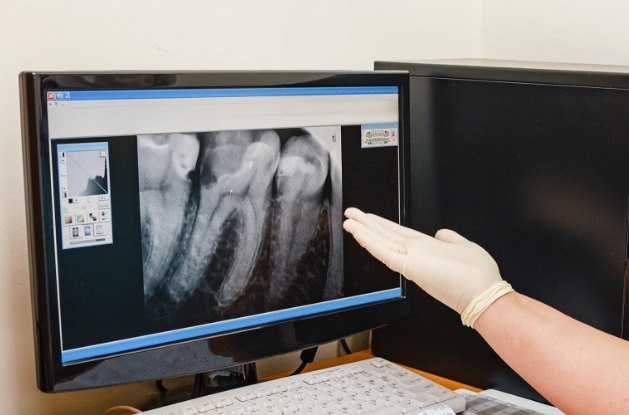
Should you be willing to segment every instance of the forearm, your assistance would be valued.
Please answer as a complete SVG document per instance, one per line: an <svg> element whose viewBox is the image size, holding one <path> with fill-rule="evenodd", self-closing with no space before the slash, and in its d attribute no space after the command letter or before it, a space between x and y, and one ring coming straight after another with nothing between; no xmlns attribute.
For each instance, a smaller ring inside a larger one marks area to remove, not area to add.
<svg viewBox="0 0 629 415"><path fill-rule="evenodd" d="M551 402L568 414L629 413L629 342L616 338L577 321L544 304L517 293L510 293L500 298L481 315L474 326L492 348L521 376Z"/></svg>

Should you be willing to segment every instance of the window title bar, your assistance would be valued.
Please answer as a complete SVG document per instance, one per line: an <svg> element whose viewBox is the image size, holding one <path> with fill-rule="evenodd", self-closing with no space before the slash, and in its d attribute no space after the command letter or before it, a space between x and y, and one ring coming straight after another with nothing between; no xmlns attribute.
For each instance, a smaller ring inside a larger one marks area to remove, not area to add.
<svg viewBox="0 0 629 415"><path fill-rule="evenodd" d="M363 95L386 94L398 94L398 88L394 86L377 86L359 87L311 87L235 88L172 89L146 90L139 89L129 90L112 90L62 91L52 90L47 92L47 101L71 101L104 100L145 99L193 98L234 97L295 96L340 95Z"/></svg>

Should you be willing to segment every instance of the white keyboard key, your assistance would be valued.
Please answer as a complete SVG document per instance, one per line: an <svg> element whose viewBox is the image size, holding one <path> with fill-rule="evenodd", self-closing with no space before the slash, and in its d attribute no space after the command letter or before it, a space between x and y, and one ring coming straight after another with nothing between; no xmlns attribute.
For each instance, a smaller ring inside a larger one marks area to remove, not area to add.
<svg viewBox="0 0 629 415"><path fill-rule="evenodd" d="M181 415L195 415L199 413L198 409L194 406L190 406L185 408L181 411L180 410Z"/></svg>
<svg viewBox="0 0 629 415"><path fill-rule="evenodd" d="M256 391L254 390L249 390L239 393L236 397L239 401L244 402L251 400L257 397L256 395Z"/></svg>
<svg viewBox="0 0 629 415"><path fill-rule="evenodd" d="M398 405L403 408L405 414L406 413L411 413L418 412L422 407L420 403L414 399L406 399L398 402L397 405Z"/></svg>
<svg viewBox="0 0 629 415"><path fill-rule="evenodd" d="M210 401L209 402L205 402L198 405L197 404L197 409L199 413L203 413L212 410L217 409L217 407L214 402Z"/></svg>
<svg viewBox="0 0 629 415"><path fill-rule="evenodd" d="M284 384L279 384L281 385L274 386L271 390L273 394L282 393L288 391L288 385Z"/></svg>
<svg viewBox="0 0 629 415"><path fill-rule="evenodd" d="M214 405L218 408L222 408L228 406L233 405L234 401L233 399L226 397L221 397L214 401Z"/></svg>
<svg viewBox="0 0 629 415"><path fill-rule="evenodd" d="M380 358L373 358L375 359L371 359L370 364L375 367L378 368L380 368L390 363L384 359Z"/></svg>
<svg viewBox="0 0 629 415"><path fill-rule="evenodd" d="M304 382L309 385L317 384L322 382L326 380L326 377L322 375L313 375L304 379Z"/></svg>
<svg viewBox="0 0 629 415"><path fill-rule="evenodd" d="M371 415L399 415L404 413L402 408L397 406L389 406L391 407L381 408L367 414Z"/></svg>
<svg viewBox="0 0 629 415"><path fill-rule="evenodd" d="M428 395L432 397L439 403L447 400L450 399L455 396L453 392L447 390L437 389L439 390L434 390L429 393Z"/></svg>
<svg viewBox="0 0 629 415"><path fill-rule="evenodd" d="M426 395L419 395L415 397L415 399L419 404L421 408L426 408L432 405L435 405L437 402L434 398Z"/></svg>

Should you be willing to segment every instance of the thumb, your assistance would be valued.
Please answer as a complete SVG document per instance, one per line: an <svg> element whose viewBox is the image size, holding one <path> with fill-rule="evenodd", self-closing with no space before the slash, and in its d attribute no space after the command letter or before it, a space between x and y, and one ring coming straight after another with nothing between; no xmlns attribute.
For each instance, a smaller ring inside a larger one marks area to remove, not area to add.
<svg viewBox="0 0 629 415"><path fill-rule="evenodd" d="M462 236L456 232L448 229L440 229L435 235L435 239L439 240L443 242L452 243L456 243L467 242L467 239Z"/></svg>

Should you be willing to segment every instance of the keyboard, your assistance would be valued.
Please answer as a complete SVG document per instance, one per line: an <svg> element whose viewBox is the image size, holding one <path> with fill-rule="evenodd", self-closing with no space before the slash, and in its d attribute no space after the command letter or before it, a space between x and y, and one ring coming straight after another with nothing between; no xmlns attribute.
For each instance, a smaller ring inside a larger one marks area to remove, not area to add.
<svg viewBox="0 0 629 415"><path fill-rule="evenodd" d="M428 379L381 358L372 358L365 360L246 386L143 412L148 415L247 415L256 414L273 415L296 414L368 414L373 415L418 414L446 405L456 412L465 410L465 398L458 394Z"/></svg>
<svg viewBox="0 0 629 415"><path fill-rule="evenodd" d="M537 415L564 414L556 408L521 398L515 397L517 399L525 402L521 404L536 407L543 407L539 411L532 409L513 403L513 395L507 394L493 390L484 392L480 394L472 393L462 390L458 391L466 400L466 409L460 415ZM489 392L493 392L504 396L504 400L496 397L485 395Z"/></svg>

